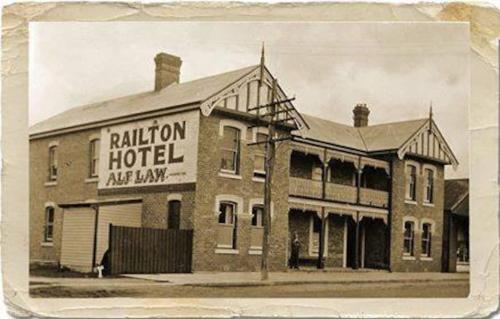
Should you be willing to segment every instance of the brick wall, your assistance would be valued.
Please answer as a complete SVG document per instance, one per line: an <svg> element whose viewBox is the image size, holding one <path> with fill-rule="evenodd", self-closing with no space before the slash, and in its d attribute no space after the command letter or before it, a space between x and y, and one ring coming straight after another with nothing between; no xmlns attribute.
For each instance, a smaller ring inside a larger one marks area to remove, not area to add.
<svg viewBox="0 0 500 319"><path fill-rule="evenodd" d="M196 199L196 210L193 224L194 228L193 271L207 270L244 271L259 270L261 259L259 255L249 255L251 223L249 211L249 199L263 198L264 182L253 181L253 156L254 148L246 144L251 142L252 132L249 128L241 141L240 154L240 179L219 176L220 158L220 146L222 138L219 134L220 121L226 117L215 112L209 117L200 117L199 154ZM271 270L283 270L286 266L288 223L288 185L289 163L289 142L282 142L277 150L272 192L273 214L271 229L271 241L269 266ZM237 243L238 254L225 254L215 253L217 246L216 240L217 236L216 232L218 223L216 209L216 196L222 194L236 196L243 199L242 214L238 216ZM251 123L240 122L244 127L248 127Z"/></svg>
<svg viewBox="0 0 500 319"><path fill-rule="evenodd" d="M424 188L424 178L422 166L425 162L419 161L418 165L416 189L416 204L410 204L405 201L406 180L405 169L405 163L408 159L401 160L394 158L392 162L393 167L392 180L391 232L391 271L428 271L439 272L441 268L442 244L443 216L444 190L444 166L432 163L436 168L436 175L434 181L434 206L423 206ZM403 260L403 219L406 215L416 218L419 222L415 232L415 260ZM434 220L434 230L432 234L431 256L433 260L423 260L421 256L421 240L420 225L423 218Z"/></svg>
<svg viewBox="0 0 500 319"><path fill-rule="evenodd" d="M42 246L45 217L45 202L61 203L91 199L97 199L96 183L86 183L85 180L88 176L89 168L88 157L89 137L100 130L86 130L79 132L40 139L30 141L30 244L30 262L55 262L59 261L62 232L62 209L56 206L55 211L54 239L53 246ZM48 180L48 155L49 143L58 141L58 172L57 185L49 186L44 185Z"/></svg>

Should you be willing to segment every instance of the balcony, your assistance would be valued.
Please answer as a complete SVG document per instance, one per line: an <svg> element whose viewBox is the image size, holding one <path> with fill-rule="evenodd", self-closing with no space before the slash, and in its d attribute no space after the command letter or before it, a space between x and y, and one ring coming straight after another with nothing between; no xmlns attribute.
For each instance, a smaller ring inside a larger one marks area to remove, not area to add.
<svg viewBox="0 0 500 319"><path fill-rule="evenodd" d="M300 196L318 199L322 199L322 183L321 181L295 177L289 177L289 195L296 196ZM357 202L357 187L327 182L325 186L325 199L335 201L356 204ZM389 192L366 188L360 188L360 204L377 207L387 207L389 199Z"/></svg>
<svg viewBox="0 0 500 319"><path fill-rule="evenodd" d="M294 177L289 177L289 194L292 195L308 197L322 199L322 181L313 180L309 179Z"/></svg>
<svg viewBox="0 0 500 319"><path fill-rule="evenodd" d="M338 184L327 182L326 185L325 197L329 200L352 203L356 203L357 199L357 188L353 186Z"/></svg>
<svg viewBox="0 0 500 319"><path fill-rule="evenodd" d="M387 191L375 190L376 189L361 188L360 191L360 203L366 205L380 207L388 207L389 198L389 194Z"/></svg>

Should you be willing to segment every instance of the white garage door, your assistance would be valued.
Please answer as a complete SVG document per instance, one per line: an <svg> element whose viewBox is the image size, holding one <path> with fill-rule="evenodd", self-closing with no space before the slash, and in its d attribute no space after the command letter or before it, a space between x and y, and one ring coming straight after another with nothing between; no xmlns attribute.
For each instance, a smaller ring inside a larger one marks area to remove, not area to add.
<svg viewBox="0 0 500 319"><path fill-rule="evenodd" d="M97 236L96 263L100 265L103 255L108 248L109 230L109 224L112 224L116 226L141 227L142 203L135 203L133 204L103 205L99 207L98 229Z"/></svg>
<svg viewBox="0 0 500 319"><path fill-rule="evenodd" d="M61 265L77 271L86 272L92 272L92 267L93 245L94 239L95 217L95 211L91 208L85 207L87 208L72 208L64 210L62 239L61 256Z"/></svg>

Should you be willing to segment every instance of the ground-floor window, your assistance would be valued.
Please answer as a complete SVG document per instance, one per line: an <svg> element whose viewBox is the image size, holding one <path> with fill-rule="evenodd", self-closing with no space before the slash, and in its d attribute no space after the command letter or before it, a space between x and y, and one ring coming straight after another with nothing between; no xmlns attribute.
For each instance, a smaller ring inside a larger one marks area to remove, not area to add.
<svg viewBox="0 0 500 319"><path fill-rule="evenodd" d="M423 223L422 226L422 232L421 245L422 243L421 251L421 255L426 257L430 257L431 255L431 235L432 237L431 228L431 224L427 223Z"/></svg>
<svg viewBox="0 0 500 319"><path fill-rule="evenodd" d="M413 256L414 256L414 235L415 223L412 221L406 221L404 224L404 249L403 251L404 255Z"/></svg>
<svg viewBox="0 0 500 319"><path fill-rule="evenodd" d="M260 204L252 205L251 228L251 249L262 249L263 231L263 218L264 206Z"/></svg>
<svg viewBox="0 0 500 319"><path fill-rule="evenodd" d="M53 242L53 238L54 220L54 208L55 207L49 206L45 208L45 214L44 235L44 242Z"/></svg>
<svg viewBox="0 0 500 319"><path fill-rule="evenodd" d="M237 229L237 217L236 219L237 204L233 202L225 201L219 203L218 222L219 228L218 232L217 245L219 247L236 249Z"/></svg>

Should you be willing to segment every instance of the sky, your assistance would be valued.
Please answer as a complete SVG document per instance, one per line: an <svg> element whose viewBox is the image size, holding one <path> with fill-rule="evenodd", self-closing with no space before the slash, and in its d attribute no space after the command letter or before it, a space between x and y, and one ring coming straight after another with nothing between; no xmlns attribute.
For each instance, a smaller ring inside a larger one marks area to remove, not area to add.
<svg viewBox="0 0 500 319"><path fill-rule="evenodd" d="M428 117L429 107L432 102L434 119L461 164L456 171L447 166L446 178L468 177L469 159L468 109L470 86L469 56L470 52L468 26L460 23L328 23L252 22L245 23L214 22L30 22L30 90L29 121L31 125L73 107L140 92L153 90L154 84L154 56L161 51L176 55L182 58L181 82L212 75L259 63L261 47L264 41L266 64L289 96L297 96L294 104L300 112L351 125L353 107L358 103L366 103L370 110L369 124L375 124Z"/></svg>

